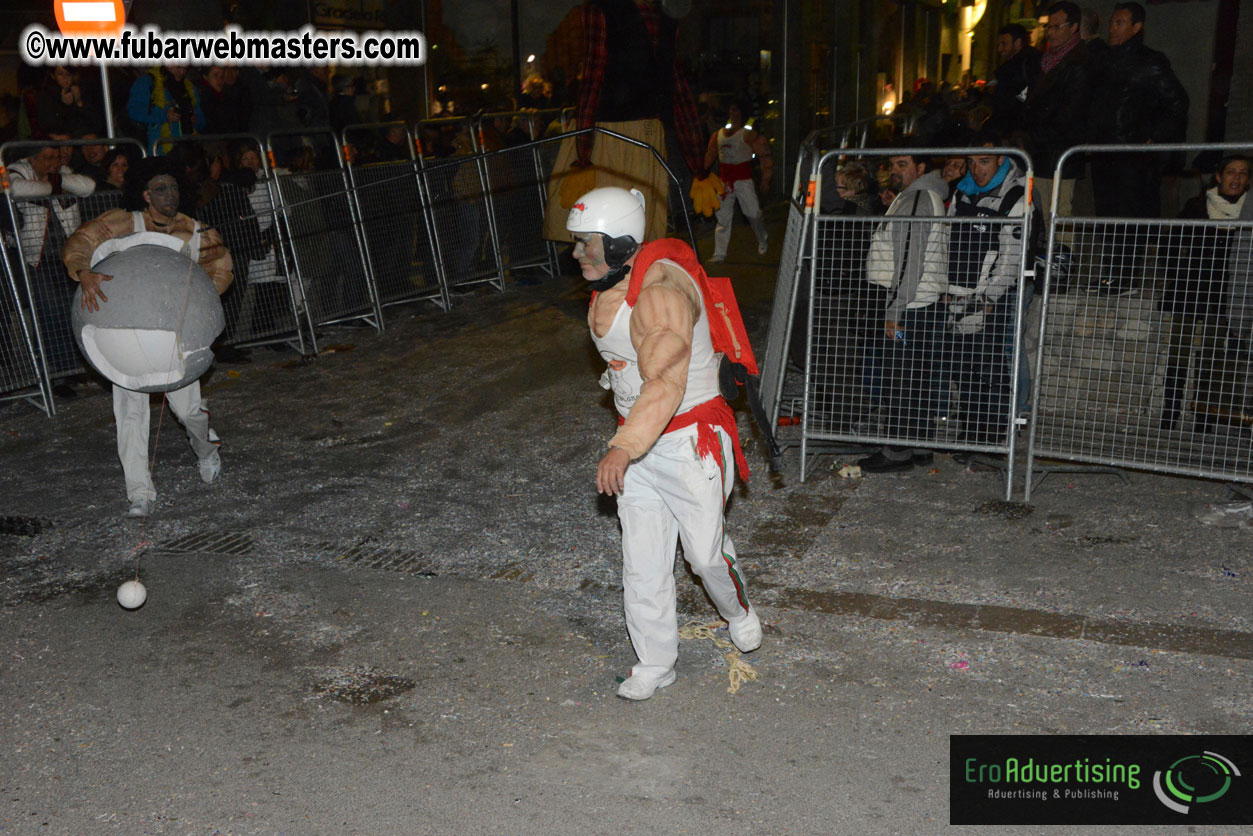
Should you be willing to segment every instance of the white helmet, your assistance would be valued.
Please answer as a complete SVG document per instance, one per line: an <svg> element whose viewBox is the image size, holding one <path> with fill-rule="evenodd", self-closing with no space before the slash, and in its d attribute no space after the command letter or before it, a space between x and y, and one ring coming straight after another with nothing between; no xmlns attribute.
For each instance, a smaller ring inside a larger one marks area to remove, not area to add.
<svg viewBox="0 0 1253 836"><path fill-rule="evenodd" d="M644 208L645 200L643 194L635 189L627 190L616 187L605 187L591 190L578 199L570 211L566 226L569 232L599 233L605 236L607 245L612 241L626 237L633 241L632 251L644 242L646 220Z"/></svg>

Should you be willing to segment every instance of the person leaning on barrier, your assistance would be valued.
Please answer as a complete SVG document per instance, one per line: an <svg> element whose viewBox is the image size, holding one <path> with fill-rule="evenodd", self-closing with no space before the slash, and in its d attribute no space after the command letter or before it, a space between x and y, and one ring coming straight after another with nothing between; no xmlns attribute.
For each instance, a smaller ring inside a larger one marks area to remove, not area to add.
<svg viewBox="0 0 1253 836"><path fill-rule="evenodd" d="M1008 156L975 153L967 158L967 174L959 181L947 214L955 218L990 219L954 223L950 232L948 266L948 304L953 378L961 401L962 442L982 444L1004 444L1010 411L1011 375L1018 289L1023 265L1024 223L999 219L1023 219L1030 205L1032 230L1039 230L1038 201L1032 201L1023 169ZM1000 145L1000 137L988 133L978 143L985 148Z"/></svg>
<svg viewBox="0 0 1253 836"><path fill-rule="evenodd" d="M10 192L17 210L17 233L21 239L21 251L29 268L33 299L49 373L55 375L78 368L79 357L69 319L69 305L75 289L67 277L58 258L62 245L81 223L81 211L77 199L94 193L95 183L91 178L75 173L63 163L61 149L50 145L39 149L31 156L9 165ZM75 392L66 382L54 385L54 394L65 399L75 398Z"/></svg>
<svg viewBox="0 0 1253 836"><path fill-rule="evenodd" d="M70 276L81 283L83 309L94 310L107 303L107 283L112 277L91 270L91 257L104 241L143 232L160 232L187 242L191 259L196 260L208 275L221 296L233 280L231 257L215 230L199 230L196 221L178 211L179 192L177 171L167 158L153 157L140 160L128 170L123 209L113 209L82 225L63 246L62 258ZM157 495L150 476L148 435L150 416L149 394L113 385L113 401L119 457L122 463L129 503L127 517L147 517L151 512ZM216 435L209 430L209 414L202 404L198 379L183 388L165 393L166 401L184 426L196 456L202 481L209 483L218 477L221 466Z"/></svg>
<svg viewBox="0 0 1253 836"><path fill-rule="evenodd" d="M876 379L875 368L881 368L887 434L897 438L926 439L932 437L939 353L942 346L944 313L938 303L947 290L948 226L942 221L890 220L897 218L943 218L948 187L938 171L927 171L927 162L907 153L888 157L890 188L884 192L890 199L885 218L873 232L866 262L866 281L877 287L866 309L871 335L863 347L864 379ZM900 472L931 461L932 452L907 446L886 446L857 462L864 472Z"/></svg>
<svg viewBox="0 0 1253 836"><path fill-rule="evenodd" d="M820 203L820 214L866 218L861 221L846 220L831 225L823 240L824 256L815 263L817 282L822 296L846 296L859 293L866 288L863 271L873 225L871 217L884 214L884 208L878 194L878 182L867 167L858 161L849 161L838 168L833 157L824 167ZM810 287L808 281L801 281L796 288L793 322L789 340L789 355L791 362L801 369L806 368L807 332ZM836 305L836 310L855 319L846 326L853 330L861 329L865 323L855 318L856 304ZM879 332L876 324L874 337Z"/></svg>
<svg viewBox="0 0 1253 836"><path fill-rule="evenodd" d="M130 158L127 149L119 147L108 150L100 162L101 176L96 179L96 190L121 190L124 186L126 172L130 164Z"/></svg>
<svg viewBox="0 0 1253 836"><path fill-rule="evenodd" d="M1172 317L1171 334L1160 428L1169 432L1179 421L1193 345L1198 345L1193 416L1193 431L1211 432L1221 410L1232 405L1220 403L1223 388L1222 379L1230 363L1224 345L1225 308L1228 294L1226 270L1235 238L1234 227L1227 225L1238 222L1246 202L1250 181L1250 159L1245 156L1231 156L1222 160L1215 175L1215 185L1185 204L1178 218L1214 221L1211 225L1174 227L1167 265L1168 279L1161 301L1162 310Z"/></svg>

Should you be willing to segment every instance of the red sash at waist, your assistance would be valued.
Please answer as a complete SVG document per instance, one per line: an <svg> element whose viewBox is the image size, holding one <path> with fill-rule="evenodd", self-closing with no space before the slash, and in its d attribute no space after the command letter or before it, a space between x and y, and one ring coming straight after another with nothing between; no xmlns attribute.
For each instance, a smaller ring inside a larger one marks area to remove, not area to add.
<svg viewBox="0 0 1253 836"><path fill-rule="evenodd" d="M719 163L719 179L729 188L734 182L752 179L752 165L751 160L741 163Z"/></svg>
<svg viewBox="0 0 1253 836"><path fill-rule="evenodd" d="M663 435L696 424L698 429L696 451L698 456L713 455L718 462L721 470L723 466L722 458L718 455L720 444L714 428L718 427L725 431L732 441L737 470L746 483L749 478L749 469L743 453L738 434L738 429L733 410L722 396L718 396L674 416L664 430ZM625 423L625 419L619 415L618 422L619 426Z"/></svg>

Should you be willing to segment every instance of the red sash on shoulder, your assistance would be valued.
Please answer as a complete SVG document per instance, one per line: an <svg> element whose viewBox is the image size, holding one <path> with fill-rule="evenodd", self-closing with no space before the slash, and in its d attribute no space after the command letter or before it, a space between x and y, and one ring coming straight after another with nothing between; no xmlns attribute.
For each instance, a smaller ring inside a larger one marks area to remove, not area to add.
<svg viewBox="0 0 1253 836"><path fill-rule="evenodd" d="M749 374L758 374L758 369L736 299L730 277L708 277L690 246L679 239L667 238L644 244L632 265L626 300L627 305L633 307L641 291L643 280L649 267L657 260L667 259L675 262L692 277L700 288L704 302L714 350L745 366Z"/></svg>

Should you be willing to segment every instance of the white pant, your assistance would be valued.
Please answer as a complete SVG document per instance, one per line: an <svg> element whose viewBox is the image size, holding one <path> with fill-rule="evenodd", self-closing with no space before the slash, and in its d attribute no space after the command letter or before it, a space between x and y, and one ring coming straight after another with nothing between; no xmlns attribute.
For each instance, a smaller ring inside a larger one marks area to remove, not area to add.
<svg viewBox="0 0 1253 836"><path fill-rule="evenodd" d="M738 201L753 230L759 245L765 243L767 235L753 181L748 179L734 182L730 193L721 197L721 204L715 215L716 219L714 258L725 258L729 244L736 203Z"/></svg>
<svg viewBox="0 0 1253 836"><path fill-rule="evenodd" d="M745 587L738 568L734 545L724 532L723 506L733 486L735 462L731 441L724 431L719 430L721 469L715 456L696 457L696 426L663 435L646 455L627 468L624 490L616 502L623 531L623 584L627 629L640 663L632 668L632 675L659 677L673 668L679 651L674 568L676 537L682 542L685 557L724 619L742 617L749 612Z"/></svg>
<svg viewBox="0 0 1253 836"><path fill-rule="evenodd" d="M149 395L113 385L113 406L117 429L117 444L125 478L128 500L133 503L140 500L156 501L156 491L151 479L149 463L149 444L150 408ZM193 450L199 459L203 459L219 447L210 437L208 412L202 405L198 380L180 389L164 393L171 410L183 424Z"/></svg>

